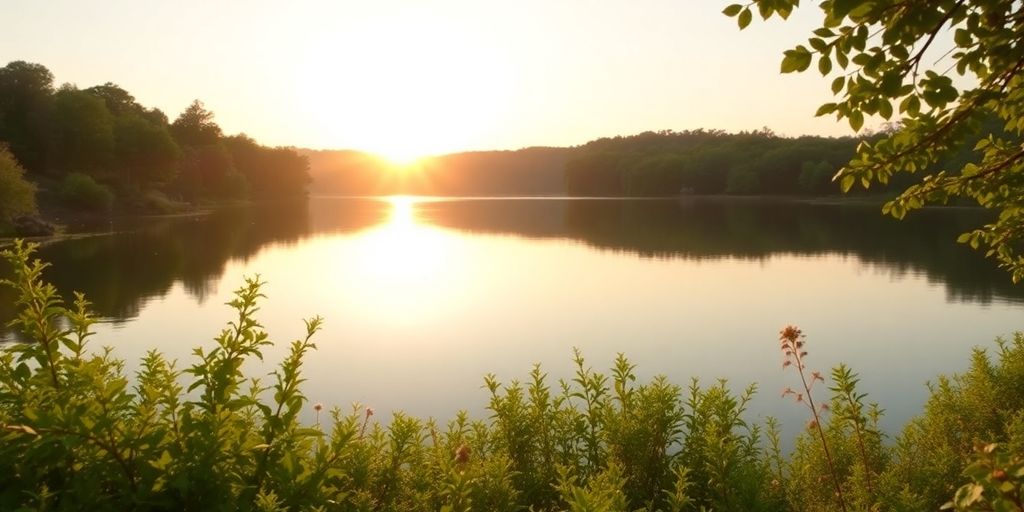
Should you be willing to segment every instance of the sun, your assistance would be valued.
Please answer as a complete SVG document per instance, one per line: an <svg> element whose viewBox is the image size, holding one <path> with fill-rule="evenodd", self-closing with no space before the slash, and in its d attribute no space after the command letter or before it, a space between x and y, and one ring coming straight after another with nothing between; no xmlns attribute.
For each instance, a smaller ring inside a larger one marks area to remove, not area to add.
<svg viewBox="0 0 1024 512"><path fill-rule="evenodd" d="M419 162L428 155L422 150L414 148L407 148L399 147L399 148L383 150L376 150L373 152L375 156L387 162L390 166L399 171L411 169Z"/></svg>
<svg viewBox="0 0 1024 512"><path fill-rule="evenodd" d="M332 46L326 46L308 56L317 78L303 82L304 94L316 99L316 110L310 112L309 121L329 138L332 146L362 150L382 157L400 167L412 164L422 157L488 147L490 138L507 116L514 87L496 49L471 43L481 38L455 29L445 31L416 20L394 20L386 31L350 32ZM338 65L324 66L323 62L334 62Z"/></svg>

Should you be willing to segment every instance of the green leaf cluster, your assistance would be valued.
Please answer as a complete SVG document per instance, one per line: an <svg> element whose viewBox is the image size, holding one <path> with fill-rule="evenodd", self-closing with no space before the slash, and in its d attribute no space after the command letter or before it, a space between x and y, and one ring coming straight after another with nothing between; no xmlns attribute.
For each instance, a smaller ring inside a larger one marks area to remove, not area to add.
<svg viewBox="0 0 1024 512"><path fill-rule="evenodd" d="M879 141L861 143L854 158L835 175L845 192L858 183L864 187L886 184L899 173L917 174L916 181L885 206L885 212L898 218L926 205L945 204L961 196L996 213L998 219L964 235L960 240L985 250L1010 271L1015 282L1024 276L1023 233L1024 163L1024 20L1019 3L1008 0L939 0L921 3L896 0L829 0L819 4L824 18L806 44L785 52L781 72L806 71L815 58L822 76L836 73L830 84L837 101L821 105L816 114L846 119L853 131L861 130L867 119L897 120L896 128ZM775 14L785 17L799 0L755 0L745 7L731 6L724 13L733 17L758 6L767 18ZM940 165L964 146L980 139L969 160L948 168Z"/></svg>

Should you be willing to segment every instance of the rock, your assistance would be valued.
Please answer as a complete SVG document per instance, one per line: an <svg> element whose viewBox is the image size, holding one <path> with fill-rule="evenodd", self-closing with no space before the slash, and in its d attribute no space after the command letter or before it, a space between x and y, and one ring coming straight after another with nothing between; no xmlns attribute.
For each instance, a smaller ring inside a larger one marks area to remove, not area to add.
<svg viewBox="0 0 1024 512"><path fill-rule="evenodd" d="M36 216L22 216L13 220L13 228L16 235L20 237L29 237L50 236L56 233L56 226Z"/></svg>

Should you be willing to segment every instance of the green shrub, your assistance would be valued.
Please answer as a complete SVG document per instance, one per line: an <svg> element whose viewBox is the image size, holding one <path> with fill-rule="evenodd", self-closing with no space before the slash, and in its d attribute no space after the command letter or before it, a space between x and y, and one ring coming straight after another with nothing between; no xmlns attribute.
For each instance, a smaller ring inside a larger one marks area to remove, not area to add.
<svg viewBox="0 0 1024 512"><path fill-rule="evenodd" d="M95 211L108 211L113 207L114 195L108 187L97 182L90 176L80 173L71 173L66 176L61 183L59 191L60 200L68 207L84 210Z"/></svg>
<svg viewBox="0 0 1024 512"><path fill-rule="evenodd" d="M0 231L14 219L19 216L32 214L36 212L36 187L24 178L25 172L5 145L0 144Z"/></svg>
<svg viewBox="0 0 1024 512"><path fill-rule="evenodd" d="M1018 333L1009 341L998 339L997 362L983 349L975 349L967 372L949 377L941 376L930 385L931 393L923 415L913 420L904 428L893 450L893 463L884 476L890 488L888 494L900 497L892 507L902 506L904 502L923 504L932 509L938 508L949 499L964 480L961 470L975 459L975 445L979 443L1009 443L1022 454L1024 446L1024 335Z"/></svg>
<svg viewBox="0 0 1024 512"><path fill-rule="evenodd" d="M245 377L241 368L272 342L256 318L262 282L248 279L229 304L236 315L208 349L195 349L192 364L183 368L151 351L133 376L110 351L89 348L93 319L84 296L67 306L40 277L45 264L31 258L33 246L18 242L2 255L11 263L18 316L11 324L20 334L18 340L0 348L0 510L77 510L86 502L92 510L308 510L377 511L564 510L729 511L930 510L947 503L959 510L1016 510L1024 468L1024 335L1000 344L998 364L977 351L968 374L940 379L922 417L911 422L894 447L884 446L877 424L880 411L857 392L857 375L842 365L832 372L830 407L811 407L817 421L798 437L793 454L783 457L777 422L769 419L766 434L743 418L754 387L735 395L723 380L706 388L694 380L686 392L660 376L638 385L632 364L619 355L608 377L591 369L577 351L575 377L552 388L538 365L525 384L484 379L491 396L489 421L472 421L464 411L444 426L395 413L386 424L375 422L372 409L324 410L320 404L309 406L301 390L303 361L321 324L319 317L306 321L306 336L294 342L268 383ZM796 366L803 370L803 339L794 327L787 349L799 349ZM819 375L814 371L809 385L801 372L807 399ZM312 424L299 421L308 406L316 415ZM983 438L999 444L977 444Z"/></svg>
<svg viewBox="0 0 1024 512"><path fill-rule="evenodd" d="M185 206L168 198L165 193L155 190L150 190L141 194L140 201L140 209L146 212L161 214L166 214L178 212L184 210Z"/></svg>
<svg viewBox="0 0 1024 512"><path fill-rule="evenodd" d="M1008 450L1005 446L993 443L987 445L979 443L975 450L976 454L975 459L962 473L972 481L959 488L951 501L943 505L942 509L954 509L958 511L1024 511L1024 453L1012 447Z"/></svg>

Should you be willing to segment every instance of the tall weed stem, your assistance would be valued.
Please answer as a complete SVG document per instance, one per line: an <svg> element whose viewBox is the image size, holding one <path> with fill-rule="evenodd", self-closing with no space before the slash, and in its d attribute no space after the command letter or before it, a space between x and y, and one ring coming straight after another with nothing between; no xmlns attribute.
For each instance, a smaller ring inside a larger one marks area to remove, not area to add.
<svg viewBox="0 0 1024 512"><path fill-rule="evenodd" d="M803 385L804 393L796 392L789 388L785 390L784 395L795 395L795 400L799 403L804 403L810 410L813 416L812 428L816 430L821 442L826 461L836 493L840 508L845 512L847 509L839 478L820 419L820 412L828 408L824 403L820 408L815 405L811 391L814 383L825 380L818 371L811 372L811 381L808 382L803 360L807 353L804 349L805 340L801 330L794 326L787 326L780 333L781 349L785 357L783 367L795 366Z"/></svg>

